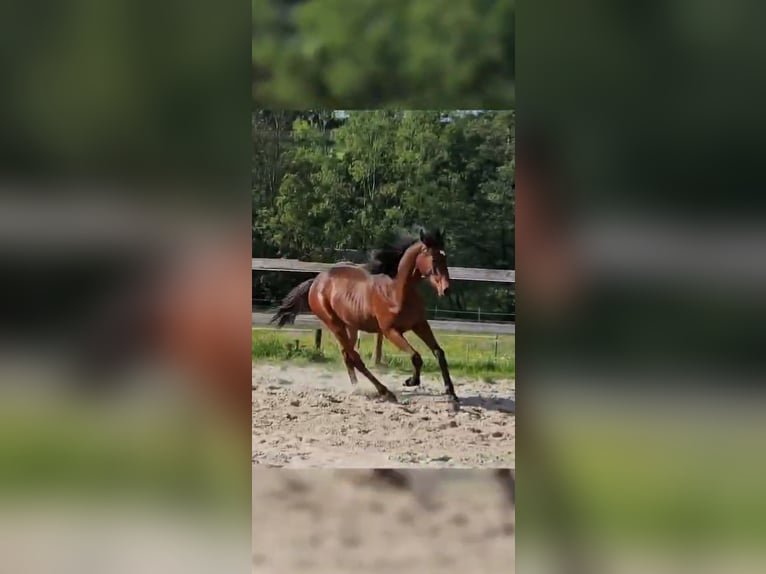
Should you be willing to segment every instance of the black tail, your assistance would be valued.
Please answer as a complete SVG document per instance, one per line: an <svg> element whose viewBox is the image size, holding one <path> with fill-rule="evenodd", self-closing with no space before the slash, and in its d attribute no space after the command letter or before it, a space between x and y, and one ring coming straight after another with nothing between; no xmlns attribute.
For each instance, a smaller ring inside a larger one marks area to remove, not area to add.
<svg viewBox="0 0 766 574"><path fill-rule="evenodd" d="M270 324L277 323L279 328L287 324L293 324L297 315L302 313L306 313L310 311L308 300L309 291L314 279L313 278L303 282L290 291L283 301L276 313L272 318Z"/></svg>

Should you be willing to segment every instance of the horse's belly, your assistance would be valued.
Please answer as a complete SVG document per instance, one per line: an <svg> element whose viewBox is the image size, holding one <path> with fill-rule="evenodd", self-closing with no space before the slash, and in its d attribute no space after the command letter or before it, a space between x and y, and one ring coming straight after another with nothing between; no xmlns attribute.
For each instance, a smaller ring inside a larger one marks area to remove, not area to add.
<svg viewBox="0 0 766 574"><path fill-rule="evenodd" d="M379 332L379 327L376 317L369 312L369 307L358 300L354 300L345 295L338 295L332 299L332 304L333 310L341 320L346 325L361 331L368 332Z"/></svg>
<svg viewBox="0 0 766 574"><path fill-rule="evenodd" d="M377 319L371 315L362 315L346 312L339 312L338 315L341 320L347 325L360 331L372 333L380 331Z"/></svg>
<svg viewBox="0 0 766 574"><path fill-rule="evenodd" d="M358 328L361 331L369 333L375 333L380 332L380 328L378 323L375 318L370 318L362 323Z"/></svg>

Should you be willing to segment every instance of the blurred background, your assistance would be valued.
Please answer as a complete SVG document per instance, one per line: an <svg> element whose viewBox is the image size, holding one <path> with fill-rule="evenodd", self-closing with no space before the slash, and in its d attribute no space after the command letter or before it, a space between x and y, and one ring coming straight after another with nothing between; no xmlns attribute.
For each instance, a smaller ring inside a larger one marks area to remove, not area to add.
<svg viewBox="0 0 766 574"><path fill-rule="evenodd" d="M0 10L0 60L4 88L0 97L0 273L3 289L0 337L0 561L3 571L113 572L203 572L215 568L247 570L250 559L249 532L249 275L250 231L249 213L250 111L248 49L249 6L245 3L165 3L72 1L66 2L5 2Z"/></svg>
<svg viewBox="0 0 766 574"><path fill-rule="evenodd" d="M764 217L763 140L764 40L756 23L764 17L764 5L754 2L565 2L547 0L519 4L517 23L517 221L519 434L519 528L525 535L518 551L519 568L543 569L550 560L550 542L556 539L563 563L582 571L745 571L763 569L762 538L765 531L762 452L763 448L763 342L766 228Z"/></svg>
<svg viewBox="0 0 766 574"><path fill-rule="evenodd" d="M508 109L513 107L514 85L515 0L441 0L425 3L415 3L404 0L252 0L252 50L254 107L264 109L374 109L383 107L454 109Z"/></svg>

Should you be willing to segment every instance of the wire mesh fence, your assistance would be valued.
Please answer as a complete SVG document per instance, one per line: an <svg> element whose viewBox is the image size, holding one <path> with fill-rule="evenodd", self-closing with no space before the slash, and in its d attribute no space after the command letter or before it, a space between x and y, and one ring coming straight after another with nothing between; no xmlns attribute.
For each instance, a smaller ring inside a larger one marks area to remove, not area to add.
<svg viewBox="0 0 766 574"><path fill-rule="evenodd" d="M444 319L473 321L480 322L484 321L491 322L515 322L515 313L505 312L491 312L478 308L474 310L458 310L435 307L427 309L428 318L435 320Z"/></svg>
<svg viewBox="0 0 766 574"><path fill-rule="evenodd" d="M509 323L515 322L515 313L507 312L499 312L483 310L480 307L472 310L459 310L435 306L432 308L427 308L427 318L431 320L448 320L484 322ZM274 311L278 304L273 301L266 299L252 299L252 307L254 311Z"/></svg>

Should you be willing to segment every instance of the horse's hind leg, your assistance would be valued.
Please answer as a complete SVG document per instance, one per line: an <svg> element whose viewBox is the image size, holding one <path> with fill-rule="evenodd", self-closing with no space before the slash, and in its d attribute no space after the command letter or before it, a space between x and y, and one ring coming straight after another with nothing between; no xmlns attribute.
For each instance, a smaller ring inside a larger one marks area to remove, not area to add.
<svg viewBox="0 0 766 574"><path fill-rule="evenodd" d="M350 340L346 325L338 318L329 313L326 318L320 317L327 326L339 341L344 355L344 360L348 360L347 367L350 364L372 382L381 396L392 402L398 402L394 394L373 375L366 367L357 351L354 349L354 345Z"/></svg>
<svg viewBox="0 0 766 574"><path fill-rule="evenodd" d="M341 350L348 373L352 385L356 385L358 381L357 380L356 374L354 366L354 361L351 355L341 348ZM358 333L357 330L351 327L346 327L348 337L352 348L356 347Z"/></svg>
<svg viewBox="0 0 766 574"><path fill-rule="evenodd" d="M349 327L341 320L328 303L326 299L319 295L316 299L311 301L310 304L313 312L327 327L335 336L339 342L348 368L349 363L371 381L378 391L381 396L392 402L398 402L394 394L386 387L367 369L358 353L354 348L355 340L352 342L348 329Z"/></svg>
<svg viewBox="0 0 766 574"><path fill-rule="evenodd" d="M377 379L367 368L358 353L352 349L352 355L351 355L354 367L362 373L367 378L371 381L378 391L380 395L390 402L398 402L394 394Z"/></svg>

